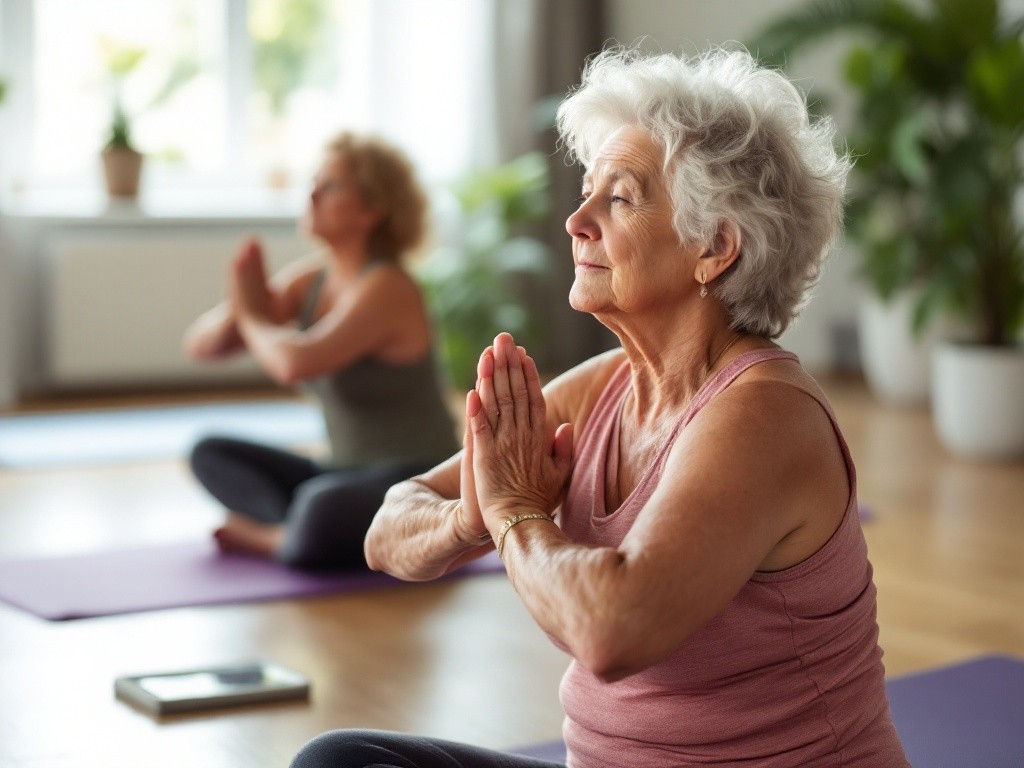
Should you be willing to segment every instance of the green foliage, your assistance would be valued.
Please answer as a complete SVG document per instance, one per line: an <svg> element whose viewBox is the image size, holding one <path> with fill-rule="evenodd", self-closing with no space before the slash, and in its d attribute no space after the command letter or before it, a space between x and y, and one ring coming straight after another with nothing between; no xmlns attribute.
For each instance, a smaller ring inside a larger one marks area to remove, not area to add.
<svg viewBox="0 0 1024 768"><path fill-rule="evenodd" d="M0 105L4 102L6 96L7 88L7 80L0 76Z"/></svg>
<svg viewBox="0 0 1024 768"><path fill-rule="evenodd" d="M454 190L463 214L462 241L458 245L438 248L424 263L418 273L439 330L441 355L452 383L464 389L472 386L476 378L476 364L480 354L499 332L508 331L523 345L531 347L538 341L538 330L517 296L531 279L543 278L549 270L548 247L535 239L519 234L523 226L545 219L550 209L548 162L541 153L530 153L499 167L471 174L459 182Z"/></svg>
<svg viewBox="0 0 1024 768"><path fill-rule="evenodd" d="M267 95L272 113L281 115L287 97L302 81L320 36L328 26L328 6L325 0L255 0L251 7L250 22L254 75L258 87Z"/></svg>
<svg viewBox="0 0 1024 768"><path fill-rule="evenodd" d="M857 159L855 188L850 207L850 232L863 248L862 274L883 299L914 283L925 287L913 321L919 330L939 308L956 310L977 325L983 344L1010 344L1024 323L1024 231L1014 211L1014 199L1024 184L1022 141L1024 129L1024 18L1002 22L998 0L931 0L927 5L901 0L815 0L771 24L748 46L764 60L781 65L807 44L839 32L856 32L861 43L849 43L842 74L857 98L857 118L849 143Z"/></svg>
<svg viewBox="0 0 1024 768"><path fill-rule="evenodd" d="M146 50L123 45L105 37L100 39L101 54L111 82L112 94L112 115L106 148L121 148L133 150L131 119L124 106L122 92L125 80L133 73L146 56ZM181 56L174 63L173 67L160 88L141 109L136 110L135 117L162 104L182 86L198 74L200 70L199 62L193 56Z"/></svg>
<svg viewBox="0 0 1024 768"><path fill-rule="evenodd" d="M115 102L109 137L105 148L115 148L134 149L131 139L131 131L130 122L119 100Z"/></svg>

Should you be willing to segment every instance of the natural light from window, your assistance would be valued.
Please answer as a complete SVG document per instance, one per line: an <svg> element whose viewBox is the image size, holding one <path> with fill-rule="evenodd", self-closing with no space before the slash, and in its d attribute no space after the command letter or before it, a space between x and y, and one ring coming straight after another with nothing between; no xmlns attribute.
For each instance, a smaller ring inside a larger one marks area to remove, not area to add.
<svg viewBox="0 0 1024 768"><path fill-rule="evenodd" d="M487 3L476 0L47 0L34 0L29 14L14 15L23 29L4 28L3 35L29 34L31 42L30 62L17 62L5 72L11 88L30 81L31 99L13 100L7 117L27 127L14 135L3 172L6 189L95 189L101 187L99 153L110 139L116 101L120 103L130 129L131 143L145 155L145 189L305 187L326 139L345 127L380 132L409 151L427 180L448 181L466 170L483 144L472 109L485 90Z"/></svg>

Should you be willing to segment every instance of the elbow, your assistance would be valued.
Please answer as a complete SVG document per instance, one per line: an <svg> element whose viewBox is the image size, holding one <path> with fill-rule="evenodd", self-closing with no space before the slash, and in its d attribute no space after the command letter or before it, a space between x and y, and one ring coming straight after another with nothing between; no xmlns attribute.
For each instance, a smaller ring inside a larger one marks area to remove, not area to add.
<svg viewBox="0 0 1024 768"><path fill-rule="evenodd" d="M578 644L578 650L573 654L577 661L601 681L605 683L614 683L643 670L647 665L639 663L634 649L627 648L621 640L609 636L609 633L602 633L602 636L588 638Z"/></svg>
<svg viewBox="0 0 1024 768"><path fill-rule="evenodd" d="M394 535L389 531L389 509L401 495L403 483L398 483L386 492L382 505L373 518L364 538L363 547L364 557L368 567L374 571L389 571L389 560L387 556L389 549L390 536Z"/></svg>
<svg viewBox="0 0 1024 768"><path fill-rule="evenodd" d="M265 372L275 383L283 387L293 387L310 376L295 356L287 355L265 367Z"/></svg>
<svg viewBox="0 0 1024 768"><path fill-rule="evenodd" d="M364 539L363 546L364 558L369 569L373 571L380 571L384 569L384 563L380 546L380 538L378 528L375 517L373 522L367 532Z"/></svg>
<svg viewBox="0 0 1024 768"><path fill-rule="evenodd" d="M186 358L195 361L204 361L213 357L208 344L205 344L202 335L190 329L185 335L182 341L182 352Z"/></svg>
<svg viewBox="0 0 1024 768"><path fill-rule="evenodd" d="M286 369L281 370L268 370L267 373L273 382L282 387L290 388L295 386L304 379L293 371Z"/></svg>
<svg viewBox="0 0 1024 768"><path fill-rule="evenodd" d="M663 661L674 653L692 634L667 617L663 611L652 612L644 617L633 611L622 611L615 615L604 615L576 632L576 641L569 644L577 661L602 682L613 683L641 672Z"/></svg>

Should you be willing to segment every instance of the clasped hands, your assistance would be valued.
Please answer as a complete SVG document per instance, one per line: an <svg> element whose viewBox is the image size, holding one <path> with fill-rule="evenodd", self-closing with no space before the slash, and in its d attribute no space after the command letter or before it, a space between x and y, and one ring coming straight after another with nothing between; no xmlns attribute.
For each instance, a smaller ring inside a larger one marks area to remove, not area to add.
<svg viewBox="0 0 1024 768"><path fill-rule="evenodd" d="M555 430L548 425L545 402L536 365L522 347L517 347L511 335L503 332L480 356L476 386L467 394L464 451L461 468L460 527L468 540L478 540L496 532L507 518L524 513L552 514L564 497L571 466L573 434L571 424L562 424Z"/></svg>
<svg viewBox="0 0 1024 768"><path fill-rule="evenodd" d="M244 241L232 262L229 277L229 301L232 312L236 318L246 316L269 317L271 308L271 295L268 287L261 244L256 238L249 238Z"/></svg>

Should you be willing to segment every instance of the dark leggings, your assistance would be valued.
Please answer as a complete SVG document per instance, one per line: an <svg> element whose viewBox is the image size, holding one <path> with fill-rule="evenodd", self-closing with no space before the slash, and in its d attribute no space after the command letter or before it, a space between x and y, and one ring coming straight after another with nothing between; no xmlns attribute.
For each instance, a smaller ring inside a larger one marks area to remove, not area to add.
<svg viewBox="0 0 1024 768"><path fill-rule="evenodd" d="M290 768L565 768L560 764L447 741L384 731L368 730L337 730L320 735L305 745L292 761Z"/></svg>
<svg viewBox="0 0 1024 768"><path fill-rule="evenodd" d="M409 464L352 469L326 468L307 458L266 446L224 437L207 437L195 446L190 457L192 471L203 486L227 508L263 523L286 525L286 538L276 557L288 566L311 569L364 569L363 539L387 491L392 485L429 469L428 464Z"/></svg>

